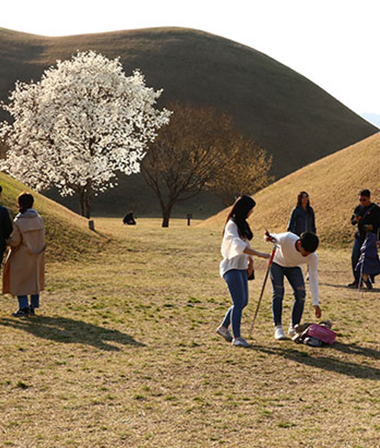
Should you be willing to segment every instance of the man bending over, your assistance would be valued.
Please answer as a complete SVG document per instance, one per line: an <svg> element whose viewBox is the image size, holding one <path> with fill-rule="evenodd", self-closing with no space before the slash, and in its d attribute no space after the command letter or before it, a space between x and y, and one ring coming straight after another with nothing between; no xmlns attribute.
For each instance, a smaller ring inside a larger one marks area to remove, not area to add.
<svg viewBox="0 0 380 448"><path fill-rule="evenodd" d="M322 313L319 304L318 263L318 258L315 252L319 243L318 236L310 232L305 232L298 236L290 232L275 234L270 234L266 231L264 239L267 241L275 243L277 248L270 270L271 279L273 291L272 310L275 329L275 340L281 340L286 339L282 325L282 305L284 294L284 277L286 277L292 287L294 296L294 301L292 309L292 316L288 334L291 338L295 333L294 326L300 323L303 313L306 293L304 279L300 265L305 264L309 266L309 282L313 305L315 309L315 315L319 319Z"/></svg>

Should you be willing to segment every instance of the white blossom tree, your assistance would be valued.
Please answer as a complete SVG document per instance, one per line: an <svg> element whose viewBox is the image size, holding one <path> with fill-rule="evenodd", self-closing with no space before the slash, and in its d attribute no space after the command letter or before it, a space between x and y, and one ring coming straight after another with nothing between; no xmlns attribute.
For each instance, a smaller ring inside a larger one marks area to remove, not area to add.
<svg viewBox="0 0 380 448"><path fill-rule="evenodd" d="M24 83L18 82L9 98L9 104L1 106L13 117L12 123L4 122L0 124L0 136L9 148L6 157L0 164L0 168L12 176L37 190L56 186L63 196L78 193L80 200L81 215L90 218L91 202L94 195L116 185L118 171L127 175L139 172L140 162L144 158L146 145L155 139L157 129L169 122L170 112L164 109L160 111L155 108L155 104L162 92L146 87L143 75L138 71L134 71L132 76L127 77L118 58L111 60L92 51L80 52L71 59L63 62L57 60L57 65L46 70L39 82Z"/></svg>

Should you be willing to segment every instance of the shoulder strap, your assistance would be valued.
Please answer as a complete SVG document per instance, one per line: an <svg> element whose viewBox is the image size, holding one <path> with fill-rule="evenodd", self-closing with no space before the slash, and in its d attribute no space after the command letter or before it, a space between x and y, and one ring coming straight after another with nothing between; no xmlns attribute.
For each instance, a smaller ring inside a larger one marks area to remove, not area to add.
<svg viewBox="0 0 380 448"><path fill-rule="evenodd" d="M374 203L372 203L371 206L370 206L362 217L363 220L367 214L373 209L376 204Z"/></svg>

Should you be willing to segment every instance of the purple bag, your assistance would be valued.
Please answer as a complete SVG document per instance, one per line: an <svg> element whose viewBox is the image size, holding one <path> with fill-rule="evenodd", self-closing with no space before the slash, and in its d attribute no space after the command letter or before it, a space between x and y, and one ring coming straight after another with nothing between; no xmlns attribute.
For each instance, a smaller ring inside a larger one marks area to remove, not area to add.
<svg viewBox="0 0 380 448"><path fill-rule="evenodd" d="M336 338L337 334L333 331L328 328L327 327L316 324L311 324L307 332L308 336L310 336L321 340L322 342L330 345L333 344Z"/></svg>

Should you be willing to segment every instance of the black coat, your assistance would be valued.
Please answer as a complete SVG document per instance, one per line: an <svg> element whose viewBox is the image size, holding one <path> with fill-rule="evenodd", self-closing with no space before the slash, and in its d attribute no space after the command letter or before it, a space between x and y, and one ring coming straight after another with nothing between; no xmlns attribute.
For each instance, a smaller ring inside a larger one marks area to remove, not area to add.
<svg viewBox="0 0 380 448"><path fill-rule="evenodd" d="M8 209L3 206L0 206L0 252L3 253L6 247L6 241L9 237L13 229L12 222L9 215Z"/></svg>
<svg viewBox="0 0 380 448"><path fill-rule="evenodd" d="M376 203L372 203L368 206L358 205L355 209L351 218L351 223L354 225L358 225L358 230L354 236L362 242L364 242L367 232L371 232L376 234L377 239L379 239L380 223L380 208ZM358 221L356 221L356 216L360 216L362 218Z"/></svg>

